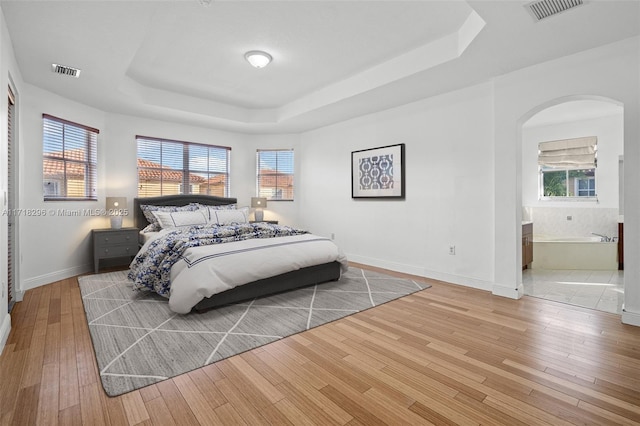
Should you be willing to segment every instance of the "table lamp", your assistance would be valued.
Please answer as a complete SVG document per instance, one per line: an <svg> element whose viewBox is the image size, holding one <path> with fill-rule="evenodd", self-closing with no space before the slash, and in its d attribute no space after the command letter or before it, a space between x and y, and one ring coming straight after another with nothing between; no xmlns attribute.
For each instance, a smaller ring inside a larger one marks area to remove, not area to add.
<svg viewBox="0 0 640 426"><path fill-rule="evenodd" d="M267 205L267 199L263 197L252 197L251 200L251 207L256 209L254 213L255 219L255 221L260 222L264 220L263 210Z"/></svg>
<svg viewBox="0 0 640 426"><path fill-rule="evenodd" d="M127 200L126 197L106 197L106 210L108 215L110 215L111 227L113 229L122 229L122 212L126 207Z"/></svg>

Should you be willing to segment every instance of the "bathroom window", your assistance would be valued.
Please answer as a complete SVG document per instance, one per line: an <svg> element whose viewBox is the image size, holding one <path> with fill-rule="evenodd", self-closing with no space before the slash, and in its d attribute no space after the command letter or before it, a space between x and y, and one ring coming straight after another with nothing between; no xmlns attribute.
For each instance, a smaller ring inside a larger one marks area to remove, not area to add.
<svg viewBox="0 0 640 426"><path fill-rule="evenodd" d="M593 169L567 170L541 169L541 189L543 198L572 197L596 197L595 178L595 168Z"/></svg>
<svg viewBox="0 0 640 426"><path fill-rule="evenodd" d="M539 194L541 199L556 199L560 198L583 199L596 198L597 136L579 138L542 142L538 146L538 160L540 176Z"/></svg>
<svg viewBox="0 0 640 426"><path fill-rule="evenodd" d="M582 196L593 197L596 195L595 188L595 177L586 177L580 178L575 180L575 194L578 196Z"/></svg>

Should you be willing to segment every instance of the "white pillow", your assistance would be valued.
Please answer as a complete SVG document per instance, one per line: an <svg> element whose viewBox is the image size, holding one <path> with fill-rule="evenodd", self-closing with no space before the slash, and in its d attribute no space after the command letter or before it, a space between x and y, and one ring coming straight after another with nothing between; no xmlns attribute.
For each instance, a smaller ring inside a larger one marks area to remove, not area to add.
<svg viewBox="0 0 640 426"><path fill-rule="evenodd" d="M170 212L154 211L152 212L158 221L158 222L162 229L185 226L203 225L207 224L207 218L203 210L198 210L194 211L186 211Z"/></svg>
<svg viewBox="0 0 640 426"><path fill-rule="evenodd" d="M249 213L249 207L243 207L243 208L232 210L210 210L211 217L210 220L211 223L216 223L219 225L226 225L234 223L248 223Z"/></svg>
<svg viewBox="0 0 640 426"><path fill-rule="evenodd" d="M219 205L215 206L201 205L205 210L205 214L208 214L208 218L210 222L215 224L216 223L216 219L215 212L221 210L236 210L238 205L234 204L230 204L228 205Z"/></svg>

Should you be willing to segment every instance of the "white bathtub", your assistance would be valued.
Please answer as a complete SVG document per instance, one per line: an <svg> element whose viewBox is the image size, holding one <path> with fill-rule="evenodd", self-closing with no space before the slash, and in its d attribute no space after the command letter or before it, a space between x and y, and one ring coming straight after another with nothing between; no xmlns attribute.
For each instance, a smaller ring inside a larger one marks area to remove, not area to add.
<svg viewBox="0 0 640 426"><path fill-rule="evenodd" d="M533 262L531 266L534 269L566 269L589 270L617 270L618 266L617 255L617 242L602 242L600 237L562 237L534 236L533 247Z"/></svg>

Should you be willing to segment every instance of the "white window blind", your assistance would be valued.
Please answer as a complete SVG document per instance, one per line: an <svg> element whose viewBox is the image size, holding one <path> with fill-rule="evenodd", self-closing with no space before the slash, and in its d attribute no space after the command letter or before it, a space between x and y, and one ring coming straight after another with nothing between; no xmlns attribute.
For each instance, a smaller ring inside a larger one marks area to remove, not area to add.
<svg viewBox="0 0 640 426"><path fill-rule="evenodd" d="M539 149L538 162L541 167L552 169L591 169L596 167L597 161L597 136L552 141L542 142L538 145Z"/></svg>
<svg viewBox="0 0 640 426"><path fill-rule="evenodd" d="M229 168L231 147L227 147L201 144L142 136L136 136L137 146L138 180L138 197L145 197L176 194L202 194L228 197L230 192Z"/></svg>
<svg viewBox="0 0 640 426"><path fill-rule="evenodd" d="M97 137L99 130L43 113L43 188L45 201L88 200L97 200Z"/></svg>
<svg viewBox="0 0 640 426"><path fill-rule="evenodd" d="M15 142L14 138L15 134L15 97L10 87L8 87L8 94L7 147L7 166L8 170L7 191L7 207L8 211L12 211L15 207L15 171L14 146ZM15 230L16 220L14 215L7 215L7 280L8 312L11 312L14 303L13 290L15 283Z"/></svg>
<svg viewBox="0 0 640 426"><path fill-rule="evenodd" d="M256 159L257 195L271 200L285 200L292 201L294 198L294 151L291 149L281 149L277 150L257 150Z"/></svg>

